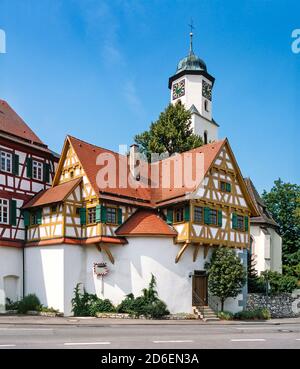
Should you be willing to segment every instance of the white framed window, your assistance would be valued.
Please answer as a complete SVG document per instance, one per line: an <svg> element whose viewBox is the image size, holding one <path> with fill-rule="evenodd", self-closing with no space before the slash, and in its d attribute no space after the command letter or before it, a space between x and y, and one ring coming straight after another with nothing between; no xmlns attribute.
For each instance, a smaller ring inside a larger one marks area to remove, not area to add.
<svg viewBox="0 0 300 369"><path fill-rule="evenodd" d="M96 223L96 207L91 207L89 208L88 209L88 222L89 224L93 224Z"/></svg>
<svg viewBox="0 0 300 369"><path fill-rule="evenodd" d="M108 207L106 209L106 222L110 224L117 224L117 210L116 208Z"/></svg>
<svg viewBox="0 0 300 369"><path fill-rule="evenodd" d="M35 179L42 181L43 177L43 164L41 162L33 160L32 163L32 178Z"/></svg>
<svg viewBox="0 0 300 369"><path fill-rule="evenodd" d="M0 199L0 224L9 224L9 200L5 199Z"/></svg>
<svg viewBox="0 0 300 369"><path fill-rule="evenodd" d="M12 164L13 160L12 158L12 154L5 151L1 151L1 156L0 167L1 171L3 171L11 173L12 171Z"/></svg>

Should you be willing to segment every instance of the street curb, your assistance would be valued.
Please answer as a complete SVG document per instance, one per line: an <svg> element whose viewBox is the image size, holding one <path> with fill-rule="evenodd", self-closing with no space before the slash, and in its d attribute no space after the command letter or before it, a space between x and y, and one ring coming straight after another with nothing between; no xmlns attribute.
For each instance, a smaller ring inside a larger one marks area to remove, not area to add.
<svg viewBox="0 0 300 369"><path fill-rule="evenodd" d="M60 322L38 321L26 322L18 321L0 322L0 326L6 325L13 326L21 326L19 325L27 326L31 325L42 326L51 326L55 327L66 326L89 327L101 327L112 326L116 325L121 326L162 326L160 325L169 326L180 325L189 326L193 325L206 326L223 326L221 327L228 326L228 327L233 326L249 325L256 326L273 326L295 324L300 324L300 320L298 321L282 321L278 322L270 321L263 321L257 322L249 321L229 322L214 322L192 321L186 322L182 320L178 320L173 322L166 323L165 321L149 322L131 322L117 321L111 322L100 321L96 323L90 322L80 321L75 322Z"/></svg>

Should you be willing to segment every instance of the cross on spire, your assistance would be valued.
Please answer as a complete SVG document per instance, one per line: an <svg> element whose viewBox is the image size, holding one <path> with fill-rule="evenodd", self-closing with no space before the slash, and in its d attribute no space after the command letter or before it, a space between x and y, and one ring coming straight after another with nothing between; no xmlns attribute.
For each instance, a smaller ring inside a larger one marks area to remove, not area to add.
<svg viewBox="0 0 300 369"><path fill-rule="evenodd" d="M193 31L195 28L193 23L193 19L192 18L189 25L190 29L190 49L189 51L191 56L194 52L193 51Z"/></svg>

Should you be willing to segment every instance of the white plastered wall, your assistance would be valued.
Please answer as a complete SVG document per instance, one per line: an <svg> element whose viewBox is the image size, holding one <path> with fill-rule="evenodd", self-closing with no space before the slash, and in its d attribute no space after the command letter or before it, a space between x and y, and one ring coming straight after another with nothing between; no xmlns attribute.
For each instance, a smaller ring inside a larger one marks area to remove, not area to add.
<svg viewBox="0 0 300 369"><path fill-rule="evenodd" d="M280 273L282 272L282 240L278 233L272 228L267 228L264 230L258 225L251 225L250 230L251 235L253 240L252 247L252 252L255 256L256 263L255 268L259 274L265 270L269 270L276 271Z"/></svg>
<svg viewBox="0 0 300 369"><path fill-rule="evenodd" d="M14 301L18 300L22 297L23 279L23 261L22 250L21 248L9 247L2 246L0 245L0 295L4 301L0 301L0 305L5 301L5 297L7 297Z"/></svg>

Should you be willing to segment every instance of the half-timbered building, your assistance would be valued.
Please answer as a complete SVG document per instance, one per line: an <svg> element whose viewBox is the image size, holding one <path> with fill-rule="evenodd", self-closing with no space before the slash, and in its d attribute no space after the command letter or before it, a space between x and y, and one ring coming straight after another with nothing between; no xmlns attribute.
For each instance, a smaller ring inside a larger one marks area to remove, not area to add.
<svg viewBox="0 0 300 369"><path fill-rule="evenodd" d="M27 292L36 292L43 303L57 308L67 314L71 312L71 299L76 283L82 283L88 291L110 299L117 305L128 293L138 294L148 281L152 273L156 276L160 297L165 301L172 312L192 311L192 306L199 302L208 304L207 277L205 273L205 263L209 261L213 248L221 245L234 248L241 257L242 262L246 262L245 252L249 245L249 217L257 211L250 197L227 139L208 144L188 152L190 158L201 157L203 174L189 187L176 185L177 175L170 171L166 176L171 180L166 187L163 183L166 173L160 171L162 167L173 168L181 160L184 173L184 153L146 166L150 177L146 182L135 165L136 172L131 171L130 165L132 161L140 162L140 157L132 158L136 153L132 148L128 158L69 136L66 139L52 188L41 192L23 206L27 229L27 241L25 249L25 263ZM113 170L116 174L115 187L100 187L101 171L104 167L109 172ZM235 310L242 308L243 298L242 293L236 301L228 301L228 307ZM102 278L95 273L95 266L102 263L110 272ZM121 183L120 172L125 168L128 174L126 183ZM104 156L106 165L100 161ZM152 174L158 170L158 177ZM125 167L121 168L124 161Z"/></svg>
<svg viewBox="0 0 300 369"><path fill-rule="evenodd" d="M25 293L36 293L43 304L58 309L67 315L71 313L71 301L75 286L80 282L88 292L97 294L101 298L107 298L117 305L129 292L137 296L148 283L152 274L156 277L158 293L161 299L165 301L171 313L192 312L194 306L215 306L219 301L208 293L206 266L215 248L221 246L232 248L240 258L246 269L247 255L251 241L251 220L260 216L257 199L253 198L244 180L228 140L218 140L218 125L212 117L212 91L215 79L208 71L205 62L193 53L191 33L190 54L179 62L175 74L168 80L171 91L171 103L182 103L191 113L191 126L194 132L204 137L204 145L193 150L149 163L139 154L136 144L131 146L128 155L120 154L67 135L51 188L50 182L53 172L52 156L46 146L32 136L25 142L22 134L13 134L12 145L17 141L22 146L15 152L15 146L3 153L3 163L9 173L18 170L18 174L8 174L14 179L8 179L4 176L2 181L7 187L2 198L0 218L12 223L4 225L6 241L15 242L18 246L25 229L26 239L24 249ZM226 299L225 310L236 311L243 309L246 299L246 285L236 299ZM10 191L21 203L7 205L5 201ZM19 209L22 205L22 215L16 211L16 219L11 217L8 209ZM7 158L7 151L12 153L11 162ZM49 169L49 178L45 176L45 167ZM33 180L38 176L44 180ZM10 189L20 185L17 190Z"/></svg>
<svg viewBox="0 0 300 369"><path fill-rule="evenodd" d="M22 250L25 239L25 228L23 215L21 210L24 203L25 203L36 194L41 191L51 187L53 177L58 159L8 104L8 103L0 99L0 290L4 290L6 297L15 300L22 296L23 282L23 261Z"/></svg>

